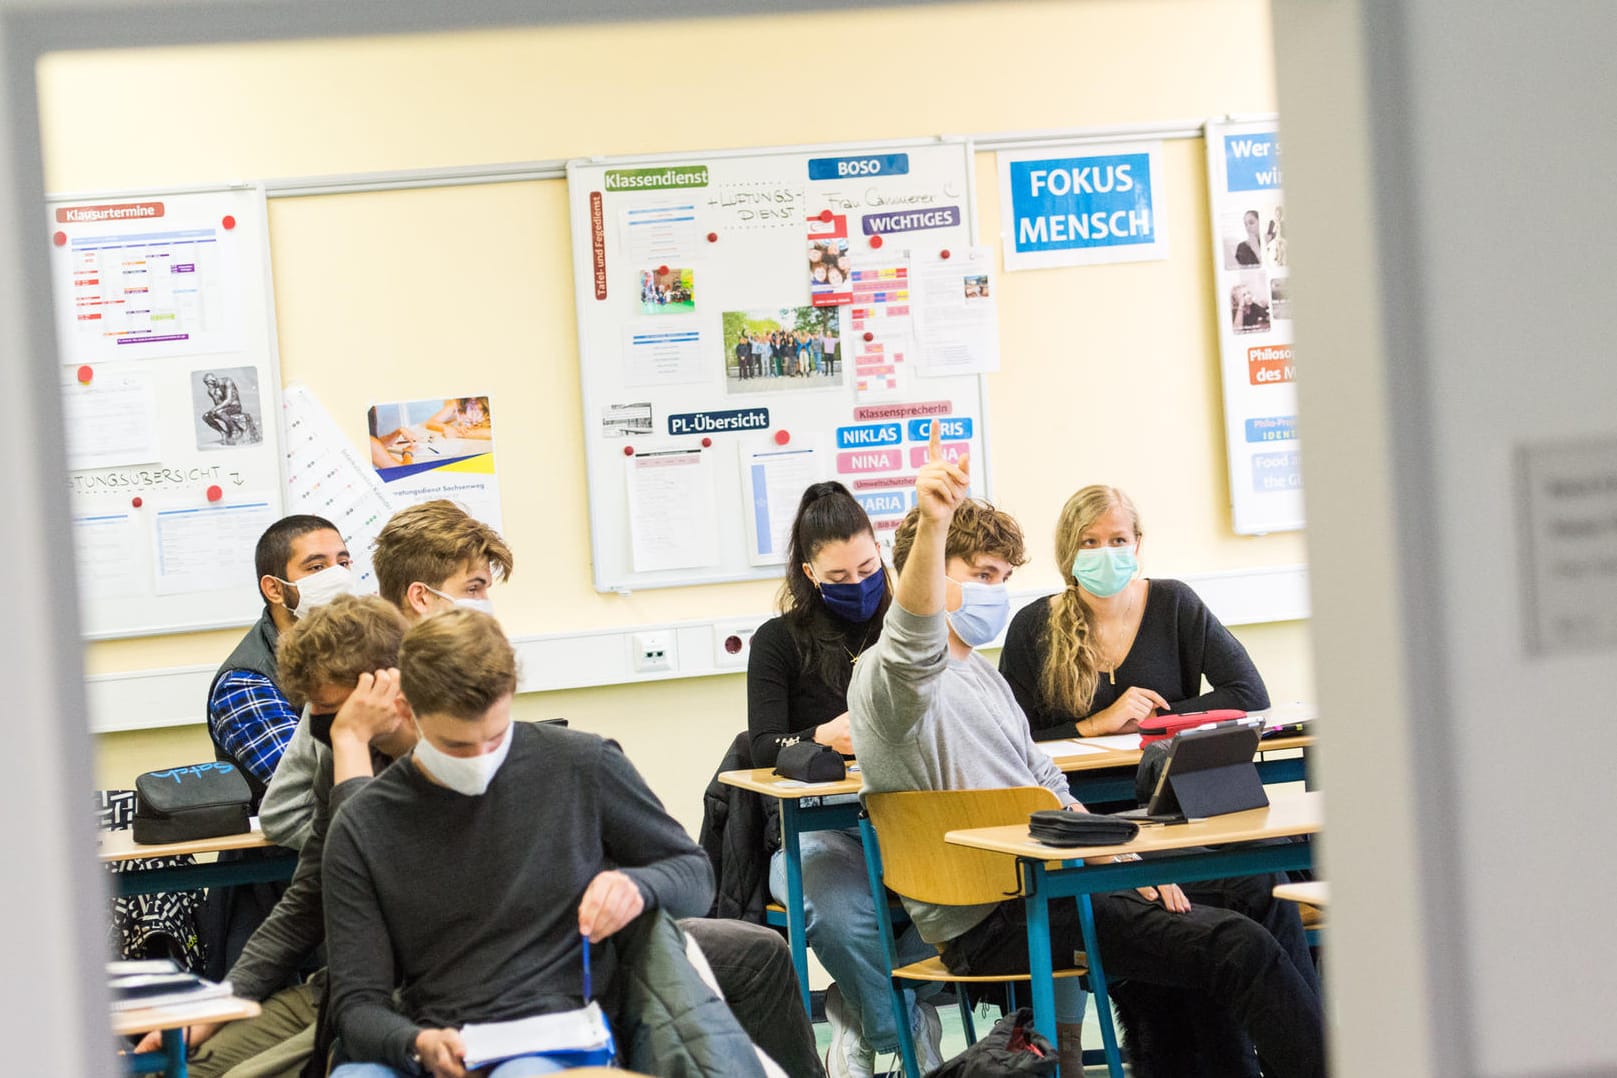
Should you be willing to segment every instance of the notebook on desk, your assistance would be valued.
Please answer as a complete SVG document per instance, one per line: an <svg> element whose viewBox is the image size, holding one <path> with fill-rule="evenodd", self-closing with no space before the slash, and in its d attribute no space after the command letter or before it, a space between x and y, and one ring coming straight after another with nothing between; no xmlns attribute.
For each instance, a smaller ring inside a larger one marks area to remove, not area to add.
<svg viewBox="0 0 1617 1078"><path fill-rule="evenodd" d="M1259 730L1246 723L1183 732L1173 739L1147 807L1113 814L1121 818L1145 822L1176 823L1268 806L1269 802L1252 758L1258 749Z"/></svg>

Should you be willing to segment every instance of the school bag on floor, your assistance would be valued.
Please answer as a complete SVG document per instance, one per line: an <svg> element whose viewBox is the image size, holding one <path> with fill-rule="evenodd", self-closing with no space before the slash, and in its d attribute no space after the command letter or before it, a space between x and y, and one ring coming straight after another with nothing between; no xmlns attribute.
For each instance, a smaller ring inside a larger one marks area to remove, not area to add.
<svg viewBox="0 0 1617 1078"><path fill-rule="evenodd" d="M1034 1030L1031 1008L1023 1007L999 1020L990 1032L960 1054L930 1073L929 1078L1015 1078L1055 1075L1058 1065L1057 1052L1048 1040Z"/></svg>

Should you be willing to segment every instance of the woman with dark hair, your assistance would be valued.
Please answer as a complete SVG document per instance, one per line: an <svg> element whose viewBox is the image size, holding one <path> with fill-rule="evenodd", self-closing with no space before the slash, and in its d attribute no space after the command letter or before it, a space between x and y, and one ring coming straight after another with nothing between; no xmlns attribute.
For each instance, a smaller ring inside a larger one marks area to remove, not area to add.
<svg viewBox="0 0 1617 1078"><path fill-rule="evenodd" d="M851 755L846 693L855 661L878 637L893 592L868 515L841 483L827 482L810 486L803 495L791 532L786 577L777 602L782 613L761 626L751 641L748 671L748 724L755 767L773 767L781 748L808 739ZM872 1075L875 1051L896 1051L897 1035L887 993L888 980L858 830L809 832L801 837L807 942L836 982L826 996L826 1013L834 1031L827 1066L831 1078ZM911 1023L923 1072L940 1064L938 1014L929 1004L911 999ZM770 887L777 901L786 900L785 858L777 848L771 858ZM901 958L908 963L931 953L912 928L898 941ZM779 828L769 828L773 844Z"/></svg>

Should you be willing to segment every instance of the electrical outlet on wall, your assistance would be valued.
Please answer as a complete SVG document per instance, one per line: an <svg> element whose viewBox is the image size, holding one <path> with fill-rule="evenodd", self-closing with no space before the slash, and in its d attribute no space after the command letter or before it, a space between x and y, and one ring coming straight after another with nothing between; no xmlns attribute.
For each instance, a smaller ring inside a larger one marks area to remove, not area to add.
<svg viewBox="0 0 1617 1078"><path fill-rule="evenodd" d="M743 671L747 668L753 635L761 624L763 619L733 619L714 622L713 630L714 654L714 669Z"/></svg>
<svg viewBox="0 0 1617 1078"><path fill-rule="evenodd" d="M672 632L656 632L636 633L631 635L631 668L637 673L671 672L677 667L677 655Z"/></svg>

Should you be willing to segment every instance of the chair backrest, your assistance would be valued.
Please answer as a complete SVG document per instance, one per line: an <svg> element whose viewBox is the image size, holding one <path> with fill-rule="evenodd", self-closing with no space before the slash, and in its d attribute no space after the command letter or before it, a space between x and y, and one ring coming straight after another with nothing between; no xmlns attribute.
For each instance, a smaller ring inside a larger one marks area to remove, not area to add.
<svg viewBox="0 0 1617 1078"><path fill-rule="evenodd" d="M970 905L997 902L1020 892L1020 879L1014 860L1001 855L945 843L944 833L965 828L1025 823L1033 811L1061 807L1057 796L1045 787L1031 786L989 789L895 792L865 795L865 807L878 837L884 884L898 894L927 903L946 905Z"/></svg>

